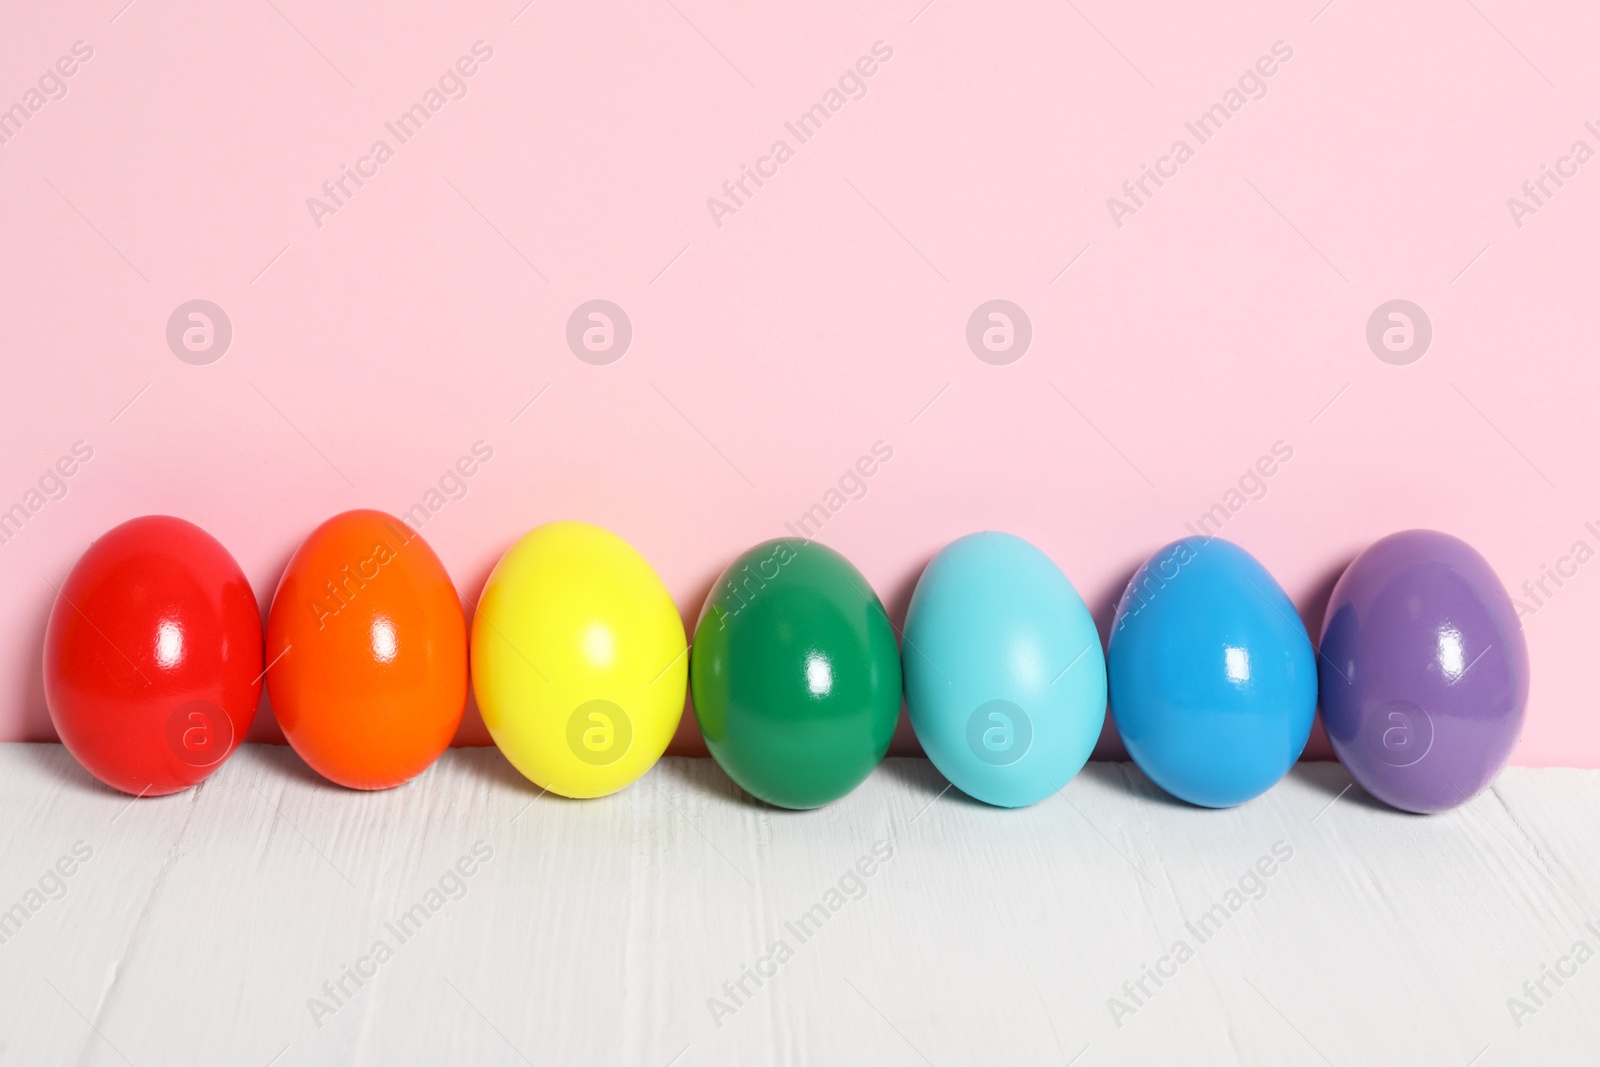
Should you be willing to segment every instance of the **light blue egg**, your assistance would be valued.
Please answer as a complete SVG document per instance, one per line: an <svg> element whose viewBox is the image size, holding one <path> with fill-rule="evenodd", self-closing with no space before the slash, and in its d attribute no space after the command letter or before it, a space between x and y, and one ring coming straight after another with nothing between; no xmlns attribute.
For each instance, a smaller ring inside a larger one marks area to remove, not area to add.
<svg viewBox="0 0 1600 1067"><path fill-rule="evenodd" d="M1242 548L1218 538L1191 537L1172 543L1155 554L1134 574L1118 605L1109 642L1108 667L1112 717L1133 761L1162 789L1193 804L1216 808L1237 805L1266 791L1289 771L1308 741L1317 699L1317 671L1309 636L1292 602L1266 569Z"/></svg>
<svg viewBox="0 0 1600 1067"><path fill-rule="evenodd" d="M1009 534L984 531L961 538L941 550L922 573L909 606L902 651L906 697L911 723L927 755L950 782L972 797L997 806L1020 807L1040 801L1058 791L1080 770L1094 747L1104 721L1107 692L1104 655L1092 617L1069 580L1048 556L1025 540Z"/></svg>

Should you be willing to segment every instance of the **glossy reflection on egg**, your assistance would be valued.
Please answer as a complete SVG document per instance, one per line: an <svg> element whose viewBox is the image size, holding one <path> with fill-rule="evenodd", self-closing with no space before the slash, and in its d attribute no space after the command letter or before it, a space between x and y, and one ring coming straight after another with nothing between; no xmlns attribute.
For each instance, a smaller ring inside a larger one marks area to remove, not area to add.
<svg viewBox="0 0 1600 1067"><path fill-rule="evenodd" d="M1513 604L1488 562L1466 542L1436 531L1410 530L1383 538L1358 555L1337 582L1325 613L1319 662L1323 721L1337 757L1365 789L1394 807L1421 814L1442 811L1466 802L1487 786L1509 758L1523 726L1529 686L1528 652Z"/></svg>
<svg viewBox="0 0 1600 1067"><path fill-rule="evenodd" d="M1025 540L1007 533L983 532L957 539L938 553L920 576L907 613L903 654L907 708L918 739L935 766L964 793L993 805L1017 807L1038 802L1060 790L1085 764L1103 727L1106 704L1105 660L1093 619L1070 581L1048 556Z"/></svg>
<svg viewBox="0 0 1600 1067"><path fill-rule="evenodd" d="M46 628L43 671L47 707L61 742L90 773L113 788L138 796L162 796L192 786L207 777L236 749L250 727L259 702L263 650L259 610L250 585L228 550L196 525L170 516L147 516L128 521L103 534L87 550L61 585Z"/></svg>
<svg viewBox="0 0 1600 1067"><path fill-rule="evenodd" d="M267 682L273 709L289 743L315 771L334 782L356 789L382 789L400 785L429 767L451 742L464 711L468 681L467 628L457 593L443 565L421 535L400 520L379 511L357 510L334 516L315 529L293 554L274 597L267 625Z"/></svg>
<svg viewBox="0 0 1600 1067"><path fill-rule="evenodd" d="M1255 797L1283 778L1301 754L1312 728L1317 698L1317 680L1312 644L1292 602L1267 570L1242 548L1219 538L1190 537L1167 545L1137 570L1118 603L1109 644L1108 673L1112 717L1133 761L1158 785L1178 798L1206 807L1229 807Z"/></svg>
<svg viewBox="0 0 1600 1067"><path fill-rule="evenodd" d="M525 777L551 792L574 798L601 797L624 788L649 770L663 754L683 715L687 680L687 641L682 619L667 588L647 559L622 537L596 525L565 520L538 527L513 544L496 565L480 599L472 630L474 688L486 725L502 753Z"/></svg>
<svg viewBox="0 0 1600 1067"><path fill-rule="evenodd" d="M862 782L884 757L894 731L902 696L901 663L893 629L867 579L839 553L814 541L788 537L762 543L742 554L721 574L706 601L695 630L690 671L693 706L710 754L739 786L768 803L791 809L814 808L841 798Z"/></svg>

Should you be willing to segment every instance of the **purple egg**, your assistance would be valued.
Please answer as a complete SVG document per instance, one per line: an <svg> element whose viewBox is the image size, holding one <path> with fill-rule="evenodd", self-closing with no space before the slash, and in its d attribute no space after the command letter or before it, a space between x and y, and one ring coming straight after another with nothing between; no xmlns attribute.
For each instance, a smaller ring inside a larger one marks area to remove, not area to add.
<svg viewBox="0 0 1600 1067"><path fill-rule="evenodd" d="M1361 553L1338 580L1326 610L1319 659L1320 700L1324 725L1338 758L1362 786L1389 805L1412 812L1435 813L1463 804L1488 785L1506 762L1521 733L1529 687L1529 665L1525 641L1509 596L1486 560L1466 542L1436 531L1412 530L1387 536Z"/></svg>

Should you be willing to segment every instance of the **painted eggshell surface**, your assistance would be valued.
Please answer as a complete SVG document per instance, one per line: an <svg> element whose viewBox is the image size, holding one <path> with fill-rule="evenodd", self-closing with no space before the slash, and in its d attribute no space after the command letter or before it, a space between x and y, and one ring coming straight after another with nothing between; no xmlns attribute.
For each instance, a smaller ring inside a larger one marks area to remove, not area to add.
<svg viewBox="0 0 1600 1067"><path fill-rule="evenodd" d="M1510 757L1523 725L1529 687L1527 647L1510 598L1485 559L1462 540L1435 531L1412 530L1385 537L1357 556L1336 584L1325 614L1319 663L1323 722L1339 760L1369 792L1392 806L1418 813L1438 812L1466 802L1488 785Z"/></svg>
<svg viewBox="0 0 1600 1067"><path fill-rule="evenodd" d="M198 526L169 516L147 516L127 521L104 534L90 546L61 585L46 628L43 681L49 713L63 744L87 770L109 786L134 795L160 796L190 787L210 775L241 743L255 716L261 689L262 637L259 609L249 583L228 550Z"/></svg>
<svg viewBox="0 0 1600 1067"><path fill-rule="evenodd" d="M1109 644L1108 667L1111 713L1131 757L1152 780L1174 796L1204 807L1229 807L1255 797L1283 778L1302 752L1312 727L1318 694L1313 648L1293 603L1263 566L1242 548L1219 538L1190 537L1167 545L1137 570L1118 604Z"/></svg>
<svg viewBox="0 0 1600 1067"><path fill-rule="evenodd" d="M400 520L377 510L356 510L334 516L315 529L294 553L281 579L270 610L267 631L268 686L273 710L290 744L315 771L334 782L356 789L394 788L427 769L451 742L464 711L468 682L467 630L457 593L444 566L421 536Z"/></svg>
<svg viewBox="0 0 1600 1067"><path fill-rule="evenodd" d="M909 717L925 752L947 779L968 795L991 804L1013 808L1034 803L1057 792L1084 766L1104 723L1107 691L1104 656L1092 616L1069 580L1047 555L1025 540L1005 533L983 532L957 539L938 553L923 572L910 602L904 634L903 663Z"/></svg>
<svg viewBox="0 0 1600 1067"><path fill-rule="evenodd" d="M693 706L712 757L739 786L766 802L793 810L818 807L846 795L869 775L885 755L897 722L902 694L901 663L893 629L867 579L840 554L815 541L788 537L759 544L736 559L715 583L696 626L690 669Z"/></svg>
<svg viewBox="0 0 1600 1067"><path fill-rule="evenodd" d="M493 570L479 603L472 634L474 688L484 720L500 750L525 777L554 793L575 798L599 797L621 789L648 771L665 751L683 715L688 667L685 627L670 594L650 563L624 539L598 526L580 522L556 522L533 529L508 550Z"/></svg>

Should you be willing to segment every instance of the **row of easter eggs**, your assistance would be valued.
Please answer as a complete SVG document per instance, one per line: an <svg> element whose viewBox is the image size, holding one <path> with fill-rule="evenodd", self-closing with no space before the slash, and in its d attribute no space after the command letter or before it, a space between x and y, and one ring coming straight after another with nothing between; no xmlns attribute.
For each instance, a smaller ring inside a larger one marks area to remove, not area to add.
<svg viewBox="0 0 1600 1067"><path fill-rule="evenodd" d="M925 753L954 785L981 801L1012 808L1048 798L1081 770L1101 732L1108 704L1131 757L1161 788L1198 806L1230 807L1262 793L1287 773L1307 743L1318 701L1337 756L1368 791L1405 811L1438 812L1469 799L1492 781L1519 737L1528 691L1527 651L1508 596L1483 558L1460 540L1427 530L1399 533L1374 544L1348 567L1328 603L1319 653L1282 588L1248 552L1222 539L1187 538L1164 547L1135 572L1119 602L1105 653L1088 609L1060 568L1029 542L1003 533L977 533L952 542L928 564L912 596L901 645L877 595L847 559L815 541L779 538L745 551L715 582L689 644L671 596L649 563L620 537L587 523L556 522L528 532L496 564L469 625L446 569L419 534L394 517L368 509L334 516L302 542L279 581L263 635L254 592L226 548L180 518L149 516L120 525L93 543L58 592L45 641L45 697L61 741L92 774L125 793L161 796L199 783L233 751L253 721L264 678L287 741L321 776L355 789L393 788L428 768L456 734L470 681L493 741L524 776L567 797L600 797L628 785L658 761L678 727L687 688L710 753L737 784L760 799L786 808L815 808L851 792L886 754L903 699Z"/></svg>

